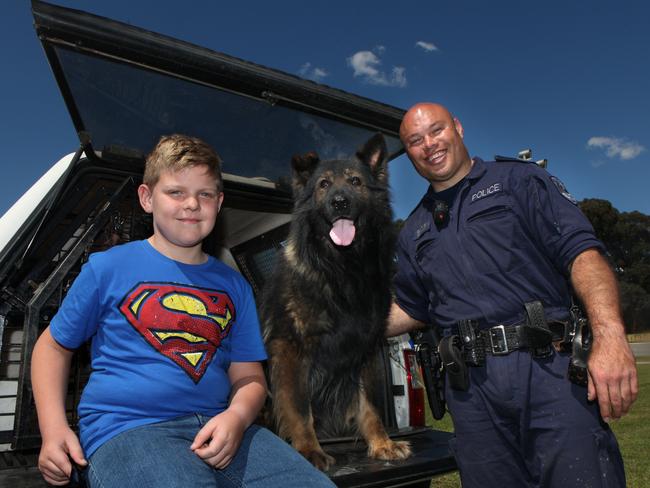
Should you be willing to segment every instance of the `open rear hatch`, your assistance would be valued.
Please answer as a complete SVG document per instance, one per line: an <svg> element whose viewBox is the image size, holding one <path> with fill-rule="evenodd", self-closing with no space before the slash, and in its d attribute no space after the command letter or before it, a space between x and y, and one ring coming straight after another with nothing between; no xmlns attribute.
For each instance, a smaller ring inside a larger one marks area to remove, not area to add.
<svg viewBox="0 0 650 488"><path fill-rule="evenodd" d="M95 150L139 159L153 147L160 135L178 132L198 136L215 147L224 161L224 172L247 178L256 178L278 184L287 173L288 159L295 153L314 150L324 158L350 153L377 131L383 132L387 139L391 159L402 152L398 131L402 110L184 42L104 18L39 2L33 2L36 28L82 144Z"/></svg>
<svg viewBox="0 0 650 488"><path fill-rule="evenodd" d="M12 260L25 253L36 232L48 218L48 208L54 208L78 169L79 158L85 155L98 170L102 168L114 175L141 175L145 156L162 134L181 133L200 137L213 146L222 157L228 208L246 208L248 195L262 196L269 212L286 212L291 205L290 162L291 155L315 150L323 158L349 154L378 130L385 135L391 159L404 152L397 134L403 110L338 90L188 43L102 17L33 0L32 5L36 29L79 138L81 149L57 185L15 235L0 251L0 285Z"/></svg>

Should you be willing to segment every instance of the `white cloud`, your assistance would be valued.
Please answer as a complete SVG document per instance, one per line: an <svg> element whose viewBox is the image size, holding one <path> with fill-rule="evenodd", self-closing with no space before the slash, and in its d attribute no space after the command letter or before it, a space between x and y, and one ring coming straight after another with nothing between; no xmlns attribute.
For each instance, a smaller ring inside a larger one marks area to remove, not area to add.
<svg viewBox="0 0 650 488"><path fill-rule="evenodd" d="M612 159L617 158L623 160L628 160L636 158L641 152L645 151L646 148L639 143L622 138L612 137L600 137L592 137L588 140L587 145L588 148L604 148L607 156Z"/></svg>
<svg viewBox="0 0 650 488"><path fill-rule="evenodd" d="M416 47L418 47L422 48L425 52L437 51L439 50L437 46L436 46L432 43L424 41L419 41L415 43Z"/></svg>
<svg viewBox="0 0 650 488"><path fill-rule="evenodd" d="M317 82L329 75L324 69L317 67L312 67L312 64L309 62L305 62L301 67L298 72L300 76Z"/></svg>
<svg viewBox="0 0 650 488"><path fill-rule="evenodd" d="M405 67L393 67L392 72L391 80L394 82L395 86L404 87L406 86L407 82L405 74Z"/></svg>
<svg viewBox="0 0 650 488"><path fill-rule="evenodd" d="M606 164L606 161L602 159L598 159L591 162L592 167L597 168L598 168Z"/></svg>
<svg viewBox="0 0 650 488"><path fill-rule="evenodd" d="M386 86L406 87L407 82L404 67L393 66L390 75L385 72L380 70L381 64L381 60L377 55L370 51L359 51L346 60L352 68L354 77L360 77L365 81L371 84Z"/></svg>
<svg viewBox="0 0 650 488"><path fill-rule="evenodd" d="M320 157L324 159L341 159L345 156L341 150L339 139L329 132L319 124L319 120L312 116L304 113L300 115L299 121L302 128L308 130L312 138L317 144L317 151Z"/></svg>
<svg viewBox="0 0 650 488"><path fill-rule="evenodd" d="M354 76L359 76L376 77L379 75L379 71L374 67L381 64L379 58L373 53L369 51L359 51L349 58L348 61L354 71Z"/></svg>

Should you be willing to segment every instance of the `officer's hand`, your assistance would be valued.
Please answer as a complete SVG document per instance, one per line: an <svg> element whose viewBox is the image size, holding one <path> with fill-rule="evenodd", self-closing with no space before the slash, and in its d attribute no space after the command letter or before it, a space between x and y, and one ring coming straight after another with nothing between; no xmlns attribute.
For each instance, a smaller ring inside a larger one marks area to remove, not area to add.
<svg viewBox="0 0 650 488"><path fill-rule="evenodd" d="M628 343L624 335L607 335L594 336L591 353L588 362L588 399L592 401L597 398L602 418L607 422L613 419L618 419L627 413L630 407L637 397L638 391L638 383L635 359Z"/></svg>

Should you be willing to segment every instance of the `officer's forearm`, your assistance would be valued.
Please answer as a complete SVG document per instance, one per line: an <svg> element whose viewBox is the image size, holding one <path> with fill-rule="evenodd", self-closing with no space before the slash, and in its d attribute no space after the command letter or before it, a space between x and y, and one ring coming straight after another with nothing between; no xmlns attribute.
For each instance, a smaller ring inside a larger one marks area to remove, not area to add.
<svg viewBox="0 0 650 488"><path fill-rule="evenodd" d="M388 319L386 331L386 336L391 337L403 334L411 331L415 329L424 328L425 324L411 317L405 312L393 301Z"/></svg>
<svg viewBox="0 0 650 488"><path fill-rule="evenodd" d="M571 270L571 279L573 287L588 316L595 341L604 336L619 336L625 334L620 308L619 292L616 278L608 263L597 249L589 249L580 254L574 259Z"/></svg>
<svg viewBox="0 0 650 488"><path fill-rule="evenodd" d="M627 341L621 316L618 289L614 274L598 251L592 249L582 253L574 260L571 277L574 289L585 307L590 323L593 335L593 342L588 363L589 376L588 389L588 400L598 400L601 415L605 421L619 418L627 413L638 394L638 380L634 356Z"/></svg>

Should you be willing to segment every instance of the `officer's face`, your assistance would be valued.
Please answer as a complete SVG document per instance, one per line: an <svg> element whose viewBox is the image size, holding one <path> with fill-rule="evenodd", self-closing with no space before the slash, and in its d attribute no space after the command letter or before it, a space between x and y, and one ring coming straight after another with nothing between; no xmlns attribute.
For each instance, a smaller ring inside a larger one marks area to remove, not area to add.
<svg viewBox="0 0 650 488"><path fill-rule="evenodd" d="M418 173L432 184L435 191L441 191L454 185L470 172L472 164L471 159L463 142L463 132L462 125L444 107L434 104L418 104L410 109L404 117L400 130L400 136L405 147L408 155Z"/></svg>

